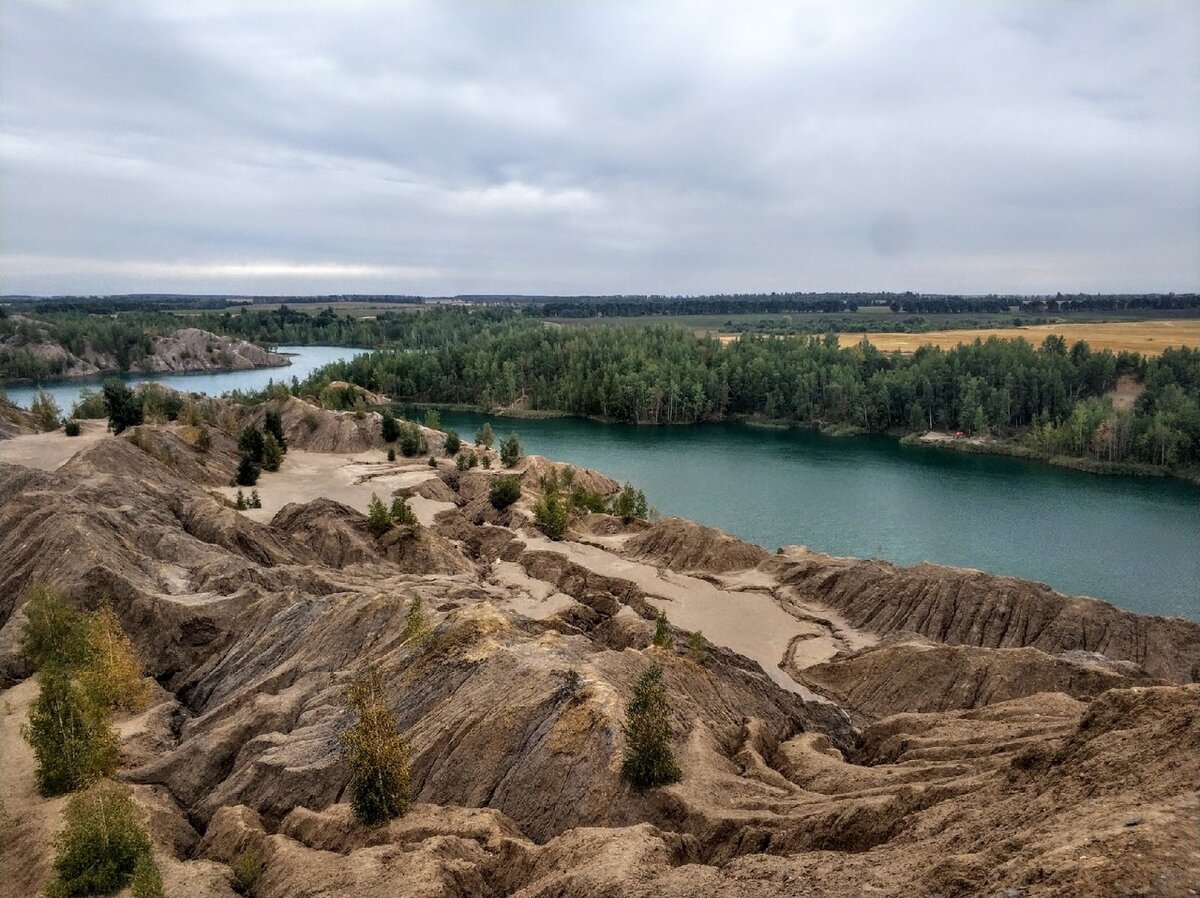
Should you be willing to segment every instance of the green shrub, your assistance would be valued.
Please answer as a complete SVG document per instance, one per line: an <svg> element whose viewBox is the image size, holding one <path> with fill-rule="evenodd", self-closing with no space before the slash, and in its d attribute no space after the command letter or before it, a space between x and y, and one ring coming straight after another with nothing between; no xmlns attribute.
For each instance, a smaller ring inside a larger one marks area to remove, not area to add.
<svg viewBox="0 0 1200 898"><path fill-rule="evenodd" d="M242 490L238 489L235 497L234 508L237 510L245 510L249 507L245 496Z"/></svg>
<svg viewBox="0 0 1200 898"><path fill-rule="evenodd" d="M202 453L208 453L212 447L212 439L209 429L203 425L199 425L197 430L196 449Z"/></svg>
<svg viewBox="0 0 1200 898"><path fill-rule="evenodd" d="M72 683L64 670L51 666L39 671L39 694L30 708L28 723L22 727L22 734L32 747L37 763L34 780L41 795L48 796L63 794L80 788L97 778L109 775L115 770L118 757L118 737L111 727L107 710L91 701L80 688Z"/></svg>
<svg viewBox="0 0 1200 898"><path fill-rule="evenodd" d="M426 412L424 424L426 428L433 430L441 430L440 413L435 409L430 409Z"/></svg>
<svg viewBox="0 0 1200 898"><path fill-rule="evenodd" d="M377 495L372 494L368 510L368 520L367 524L369 532L376 537L380 537L390 529L393 523L391 514Z"/></svg>
<svg viewBox="0 0 1200 898"><path fill-rule="evenodd" d="M477 431L475 437L475 444L483 446L490 449L494 442L494 434L489 422L485 422Z"/></svg>
<svg viewBox="0 0 1200 898"><path fill-rule="evenodd" d="M263 461L265 449L265 439L263 433L253 426L247 426L241 432L238 442L238 449L250 457L257 465Z"/></svg>
<svg viewBox="0 0 1200 898"><path fill-rule="evenodd" d="M106 404L104 395L89 388L84 388L81 392L79 401L72 407L71 418L90 420L108 417L108 408Z"/></svg>
<svg viewBox="0 0 1200 898"><path fill-rule="evenodd" d="M396 461L396 453L394 448L389 448L386 455L387 461L392 462Z"/></svg>
<svg viewBox="0 0 1200 898"><path fill-rule="evenodd" d="M393 522L399 525L414 527L418 525L417 517L403 496L394 497L390 511L390 515Z"/></svg>
<svg viewBox="0 0 1200 898"><path fill-rule="evenodd" d="M69 670L83 663L87 656L87 618L73 607L58 593L43 585L36 585L32 590L24 609L26 617L21 636L21 652L36 670L52 666Z"/></svg>
<svg viewBox="0 0 1200 898"><path fill-rule="evenodd" d="M466 454L467 458L467 468L472 469L479 465L479 456L473 451Z"/></svg>
<svg viewBox="0 0 1200 898"><path fill-rule="evenodd" d="M444 450L447 456L453 456L457 454L461 447L461 439L458 433L453 430L448 430L446 434Z"/></svg>
<svg viewBox="0 0 1200 898"><path fill-rule="evenodd" d="M566 531L569 521L569 516L566 506L558 492L547 492L534 506L534 515L537 525L548 538L556 541L561 540Z"/></svg>
<svg viewBox="0 0 1200 898"><path fill-rule="evenodd" d="M135 865L130 884L130 892L131 898L165 898L161 874L151 858L148 854L139 858Z"/></svg>
<svg viewBox="0 0 1200 898"><path fill-rule="evenodd" d="M469 464L468 455L473 455L473 453L461 453L456 459L456 469L459 471L467 471Z"/></svg>
<svg viewBox="0 0 1200 898"><path fill-rule="evenodd" d="M510 468L516 465L523 455L523 448L517 435L514 432L510 437L502 442L500 448L500 453L501 459L505 466Z"/></svg>
<svg viewBox="0 0 1200 898"><path fill-rule="evenodd" d="M108 428L115 434L119 434L129 427L143 424L143 406L142 399L119 380L114 378L105 381L102 390L109 420Z"/></svg>
<svg viewBox="0 0 1200 898"><path fill-rule="evenodd" d="M431 626L424 612L420 597L414 597L411 602L406 617L405 626L401 635L403 641L415 644L421 644L428 638L432 631Z"/></svg>
<svg viewBox="0 0 1200 898"><path fill-rule="evenodd" d="M279 412L270 410L265 413L263 427L264 433L274 437L282 452L286 454L287 448L287 442L283 432L282 419Z"/></svg>
<svg viewBox="0 0 1200 898"><path fill-rule="evenodd" d="M79 685L90 701L113 710L139 711L145 708L150 698L149 684L144 677L143 664L131 640L111 607L106 605L90 617L87 630L87 659L80 672Z"/></svg>
<svg viewBox="0 0 1200 898"><path fill-rule="evenodd" d="M370 668L353 681L346 693L347 704L357 715L357 722L340 736L346 748L351 772L350 791L352 808L357 821L369 825L376 825L405 814L410 804L409 749L397 730L397 721L389 706L383 676L377 668Z"/></svg>
<svg viewBox="0 0 1200 898"><path fill-rule="evenodd" d="M61 410L52 396L43 390L39 390L30 406L30 411L37 419L38 426L42 431L47 432L55 430L60 426Z"/></svg>
<svg viewBox="0 0 1200 898"><path fill-rule="evenodd" d="M624 730L626 742L622 771L624 778L637 788L650 788L680 781L681 773L671 748L670 711L662 679L663 669L655 664L637 682L633 696L627 706Z"/></svg>
<svg viewBox="0 0 1200 898"><path fill-rule="evenodd" d="M687 650L687 657L694 662L699 663L703 661L707 654L706 641L701 631L694 631L689 638Z"/></svg>
<svg viewBox="0 0 1200 898"><path fill-rule="evenodd" d="M520 479L514 475L496 476L492 482L489 492L489 501L494 508L502 510L510 506L520 499L521 495Z"/></svg>
<svg viewBox="0 0 1200 898"><path fill-rule="evenodd" d="M657 648L668 649L672 648L673 642L667 619L664 612L660 612L656 620L655 631L652 642L653 646Z"/></svg>
<svg viewBox="0 0 1200 898"><path fill-rule="evenodd" d="M627 523L635 519L647 519L647 502L644 492L635 488L627 482L621 492L613 499L611 512Z"/></svg>
<svg viewBox="0 0 1200 898"><path fill-rule="evenodd" d="M401 453L407 457L411 457L428 452L428 445L418 425L412 422L405 422L400 429L399 442Z"/></svg>
<svg viewBox="0 0 1200 898"><path fill-rule="evenodd" d="M252 489L250 497L247 504L249 508L256 509L262 508L262 501L257 489Z"/></svg>
<svg viewBox="0 0 1200 898"><path fill-rule="evenodd" d="M268 433L263 438L263 450L261 460L263 469L270 471L278 471L283 461L284 451L274 436Z"/></svg>
<svg viewBox="0 0 1200 898"><path fill-rule="evenodd" d="M81 426L78 420L71 419L64 422L64 432L67 437L78 437L81 433Z"/></svg>
<svg viewBox="0 0 1200 898"><path fill-rule="evenodd" d="M491 455L485 452L481 454L481 459L482 467L487 470L491 470L492 464Z"/></svg>
<svg viewBox="0 0 1200 898"><path fill-rule="evenodd" d="M112 894L130 883L140 862L149 861L151 842L138 808L124 788L110 781L101 781L71 799L64 810L64 827L55 838L56 856L53 864L57 879L47 891L48 895L85 896Z"/></svg>
<svg viewBox="0 0 1200 898"><path fill-rule="evenodd" d="M432 456L430 456L427 463L430 468L437 468L438 464L437 460Z"/></svg>
<svg viewBox="0 0 1200 898"><path fill-rule="evenodd" d="M398 439L401 433L400 426L392 412L386 409L383 413L381 423L381 434L384 441L388 443L393 443Z"/></svg>
<svg viewBox="0 0 1200 898"><path fill-rule="evenodd" d="M241 894L251 896L255 894L256 888L265 870L265 863L260 853L254 848L249 848L239 853L234 859L230 866L234 876L235 886Z"/></svg>

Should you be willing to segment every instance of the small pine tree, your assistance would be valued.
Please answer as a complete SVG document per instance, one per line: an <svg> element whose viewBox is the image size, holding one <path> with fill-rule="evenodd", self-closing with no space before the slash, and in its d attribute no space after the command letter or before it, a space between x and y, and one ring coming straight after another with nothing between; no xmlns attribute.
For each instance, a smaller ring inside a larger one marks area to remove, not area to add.
<svg viewBox="0 0 1200 898"><path fill-rule="evenodd" d="M29 711L28 723L22 727L22 736L30 743L37 761L35 781L42 796L60 795L82 787L98 777L107 776L115 770L118 757L118 737L109 724L108 711L90 701L81 689L73 684L62 669L49 667L39 672L40 691Z"/></svg>
<svg viewBox="0 0 1200 898"><path fill-rule="evenodd" d="M654 647L662 649L668 649L672 648L673 641L665 613L660 612L656 620L655 632L652 643Z"/></svg>
<svg viewBox="0 0 1200 898"><path fill-rule="evenodd" d="M479 457L476 452L472 451L467 454L467 468L472 469L479 465Z"/></svg>
<svg viewBox="0 0 1200 898"><path fill-rule="evenodd" d="M257 489L252 489L250 497L248 501L248 507L258 509L262 508L262 501Z"/></svg>
<svg viewBox="0 0 1200 898"><path fill-rule="evenodd" d="M626 721L624 728L626 743L622 772L627 781L639 789L650 788L680 781L681 773L671 748L670 711L662 679L663 671L662 666L654 665L638 680L632 697L626 708Z"/></svg>
<svg viewBox="0 0 1200 898"><path fill-rule="evenodd" d="M256 465L263 461L265 446L265 439L263 433L253 426L248 426L243 429L238 441L238 449L251 459Z"/></svg>
<svg viewBox="0 0 1200 898"><path fill-rule="evenodd" d="M475 437L475 443L490 449L494 442L494 434L489 422L485 422L477 431Z"/></svg>
<svg viewBox="0 0 1200 898"><path fill-rule="evenodd" d="M459 471L466 471L469 465L468 456L474 453L462 453L456 457L456 469Z"/></svg>
<svg viewBox="0 0 1200 898"><path fill-rule="evenodd" d="M430 468L437 468L438 464L437 460L432 456L430 456L427 463Z"/></svg>
<svg viewBox="0 0 1200 898"><path fill-rule="evenodd" d="M149 861L151 841L138 808L124 787L107 780L96 784L69 800L64 812L64 827L55 838L56 853L54 868L57 878L47 893L56 896L88 896L109 894L118 891L131 881L140 861Z"/></svg>
<svg viewBox="0 0 1200 898"><path fill-rule="evenodd" d="M87 655L87 618L66 602L60 594L43 585L34 586L24 608L26 619L21 636L21 652L37 671L52 666L69 670L84 662Z"/></svg>
<svg viewBox="0 0 1200 898"><path fill-rule="evenodd" d="M374 537L380 537L390 529L393 523L391 514L377 495L372 494L368 510L368 530Z"/></svg>
<svg viewBox="0 0 1200 898"><path fill-rule="evenodd" d="M482 467L487 470L490 470L492 466L492 460L490 454L485 452L481 454L482 462Z"/></svg>
<svg viewBox="0 0 1200 898"><path fill-rule="evenodd" d="M458 433L453 430L447 430L445 439L444 448L446 456L453 456L457 454L461 447L461 439Z"/></svg>
<svg viewBox="0 0 1200 898"><path fill-rule="evenodd" d="M245 496L242 490L238 488L235 499L234 506L236 510L246 510L248 506Z"/></svg>
<svg viewBox="0 0 1200 898"><path fill-rule="evenodd" d="M69 437L78 437L81 433L81 426L79 421L72 419L66 421L63 426L65 435Z"/></svg>
<svg viewBox="0 0 1200 898"><path fill-rule="evenodd" d="M165 898L165 894L161 874L148 853L140 857L135 865L130 883L130 892L131 898Z"/></svg>
<svg viewBox="0 0 1200 898"><path fill-rule="evenodd" d="M441 430L440 413L435 409L428 409L425 416L424 426L429 429L434 430Z"/></svg>
<svg viewBox="0 0 1200 898"><path fill-rule="evenodd" d="M256 889L265 869L265 863L260 853L255 848L251 847L240 852L233 860L230 866L234 877L236 889L244 895L253 897L256 893Z"/></svg>
<svg viewBox="0 0 1200 898"><path fill-rule="evenodd" d="M427 451L427 443L417 424L407 421L400 429L399 440L399 446L402 454L406 457L412 457Z"/></svg>
<svg viewBox="0 0 1200 898"><path fill-rule="evenodd" d="M196 443L197 450L202 453L208 453L212 447L212 439L209 429L201 424L198 428Z"/></svg>
<svg viewBox="0 0 1200 898"><path fill-rule="evenodd" d="M84 694L94 703L114 710L137 711L144 709L148 703L150 695L149 683L144 679L142 662L129 636L124 630L111 606L105 605L91 617L88 628L87 643L88 649L87 660L80 673L79 682Z"/></svg>
<svg viewBox="0 0 1200 898"><path fill-rule="evenodd" d="M267 433L263 439L262 467L268 471L278 471L283 461L284 451L276 439L273 434Z"/></svg>
<svg viewBox="0 0 1200 898"><path fill-rule="evenodd" d="M707 654L706 641L701 631L694 631L689 638L687 650L687 657L692 661L698 663L702 662Z"/></svg>
<svg viewBox="0 0 1200 898"><path fill-rule="evenodd" d="M645 520L648 514L646 497L643 491L636 489L630 484L626 483L621 492L612 500L612 514L621 518L627 524L635 518Z"/></svg>
<svg viewBox="0 0 1200 898"><path fill-rule="evenodd" d="M260 470L253 456L249 453L245 453L241 456L235 476L235 484L242 486L252 486L256 484L260 473Z"/></svg>
<svg viewBox="0 0 1200 898"><path fill-rule="evenodd" d="M523 454L523 448L519 439L516 433L512 433L509 438L503 441L500 448L500 454L502 462L505 466L510 468L516 465Z"/></svg>
<svg viewBox="0 0 1200 898"><path fill-rule="evenodd" d="M394 443L399 437L401 432L399 423L390 410L384 410L381 423L381 434L384 441L388 443Z"/></svg>
<svg viewBox="0 0 1200 898"><path fill-rule="evenodd" d="M395 496L393 500L390 512L391 517L394 522L399 525L413 527L418 525L417 517L403 496Z"/></svg>
<svg viewBox="0 0 1200 898"><path fill-rule="evenodd" d="M407 743L397 731L397 721L389 706L384 680L378 668L370 668L353 681L346 692L347 705L357 714L357 722L340 736L346 748L351 772L350 791L352 808L357 821L367 825L377 825L404 814L410 804L410 790Z"/></svg>
<svg viewBox="0 0 1200 898"><path fill-rule="evenodd" d="M521 495L520 478L514 475L502 475L494 478L489 491L489 503L498 510L502 510L510 506L520 499Z"/></svg>
<svg viewBox="0 0 1200 898"><path fill-rule="evenodd" d="M389 462L394 462L396 459L396 453L394 448L388 448L386 457Z"/></svg>
<svg viewBox="0 0 1200 898"><path fill-rule="evenodd" d="M282 420L279 412L275 411L267 411L264 420L263 429L266 434L274 437L282 453L286 453L287 449L287 442L283 432Z"/></svg>
<svg viewBox="0 0 1200 898"><path fill-rule="evenodd" d="M569 521L568 511L565 503L556 491L545 492L541 499L534 506L534 515L537 525L548 538L555 541L561 540L566 531Z"/></svg>
<svg viewBox="0 0 1200 898"><path fill-rule="evenodd" d="M426 640L432 631L427 617L424 612L420 597L414 597L410 604L406 617L405 625L401 635L403 641L415 644L421 644Z"/></svg>
<svg viewBox="0 0 1200 898"><path fill-rule="evenodd" d="M144 416L142 399L117 378L106 380L103 386L103 395L109 421L108 428L115 434L119 434L128 428L142 424Z"/></svg>

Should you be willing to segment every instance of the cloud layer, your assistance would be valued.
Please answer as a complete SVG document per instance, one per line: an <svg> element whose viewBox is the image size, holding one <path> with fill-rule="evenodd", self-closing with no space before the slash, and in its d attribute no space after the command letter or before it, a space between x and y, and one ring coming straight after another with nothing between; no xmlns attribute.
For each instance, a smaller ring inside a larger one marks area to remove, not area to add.
<svg viewBox="0 0 1200 898"><path fill-rule="evenodd" d="M1200 285L1200 5L1190 2L1064 3L954 2L827 3L589 2L216 2L30 3L8 0L0 6L0 291L13 293L210 292L578 293L862 289L986 292L1196 290Z"/></svg>

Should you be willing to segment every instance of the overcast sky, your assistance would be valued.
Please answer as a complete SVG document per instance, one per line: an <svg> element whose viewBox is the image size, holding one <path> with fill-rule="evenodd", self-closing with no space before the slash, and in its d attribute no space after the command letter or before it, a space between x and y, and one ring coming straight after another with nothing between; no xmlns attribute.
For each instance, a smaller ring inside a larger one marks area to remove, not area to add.
<svg viewBox="0 0 1200 898"><path fill-rule="evenodd" d="M1 0L0 13L0 291L8 293L219 292L572 293L910 289L937 292L1193 291L1200 288L1200 2L832 2L828 3L486 2L26 2Z"/></svg>

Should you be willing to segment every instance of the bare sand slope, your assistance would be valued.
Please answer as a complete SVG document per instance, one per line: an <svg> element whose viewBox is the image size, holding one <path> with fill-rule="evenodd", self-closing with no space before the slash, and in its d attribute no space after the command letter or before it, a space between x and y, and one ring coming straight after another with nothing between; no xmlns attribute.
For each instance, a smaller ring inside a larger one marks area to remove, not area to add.
<svg viewBox="0 0 1200 898"><path fill-rule="evenodd" d="M289 503L305 503L321 497L335 500L365 513L374 493L388 505L393 490L414 486L437 476L437 471L422 460L403 459L388 463L383 452L372 450L351 454L315 452L290 448L279 471L262 473L256 486L263 508L246 510L246 517L262 522L269 522L279 510ZM432 524L434 514L453 504L415 498L409 501L423 524ZM232 500L240 488L230 486L217 488L217 492ZM250 488L241 488L248 496Z"/></svg>
<svg viewBox="0 0 1200 898"><path fill-rule="evenodd" d="M776 585L770 576L757 571L741 576L746 588L733 588L614 555L599 546L525 536L529 549L550 551L565 555L573 562L602 575L630 580L645 592L650 603L664 612L670 623L684 630L702 630L707 640L756 660L776 683L809 699L825 700L795 682L782 666L789 661L794 670L827 661L841 650L862 648L874 643L874 637L847 627L835 630L819 621L824 610L814 610L812 621L787 613L766 589ZM740 583L736 576L728 582Z"/></svg>
<svg viewBox="0 0 1200 898"><path fill-rule="evenodd" d="M81 434L76 437L67 437L62 429L46 433L24 434L0 441L0 461L45 470L56 469L81 450L108 436L106 419L81 421Z"/></svg>

